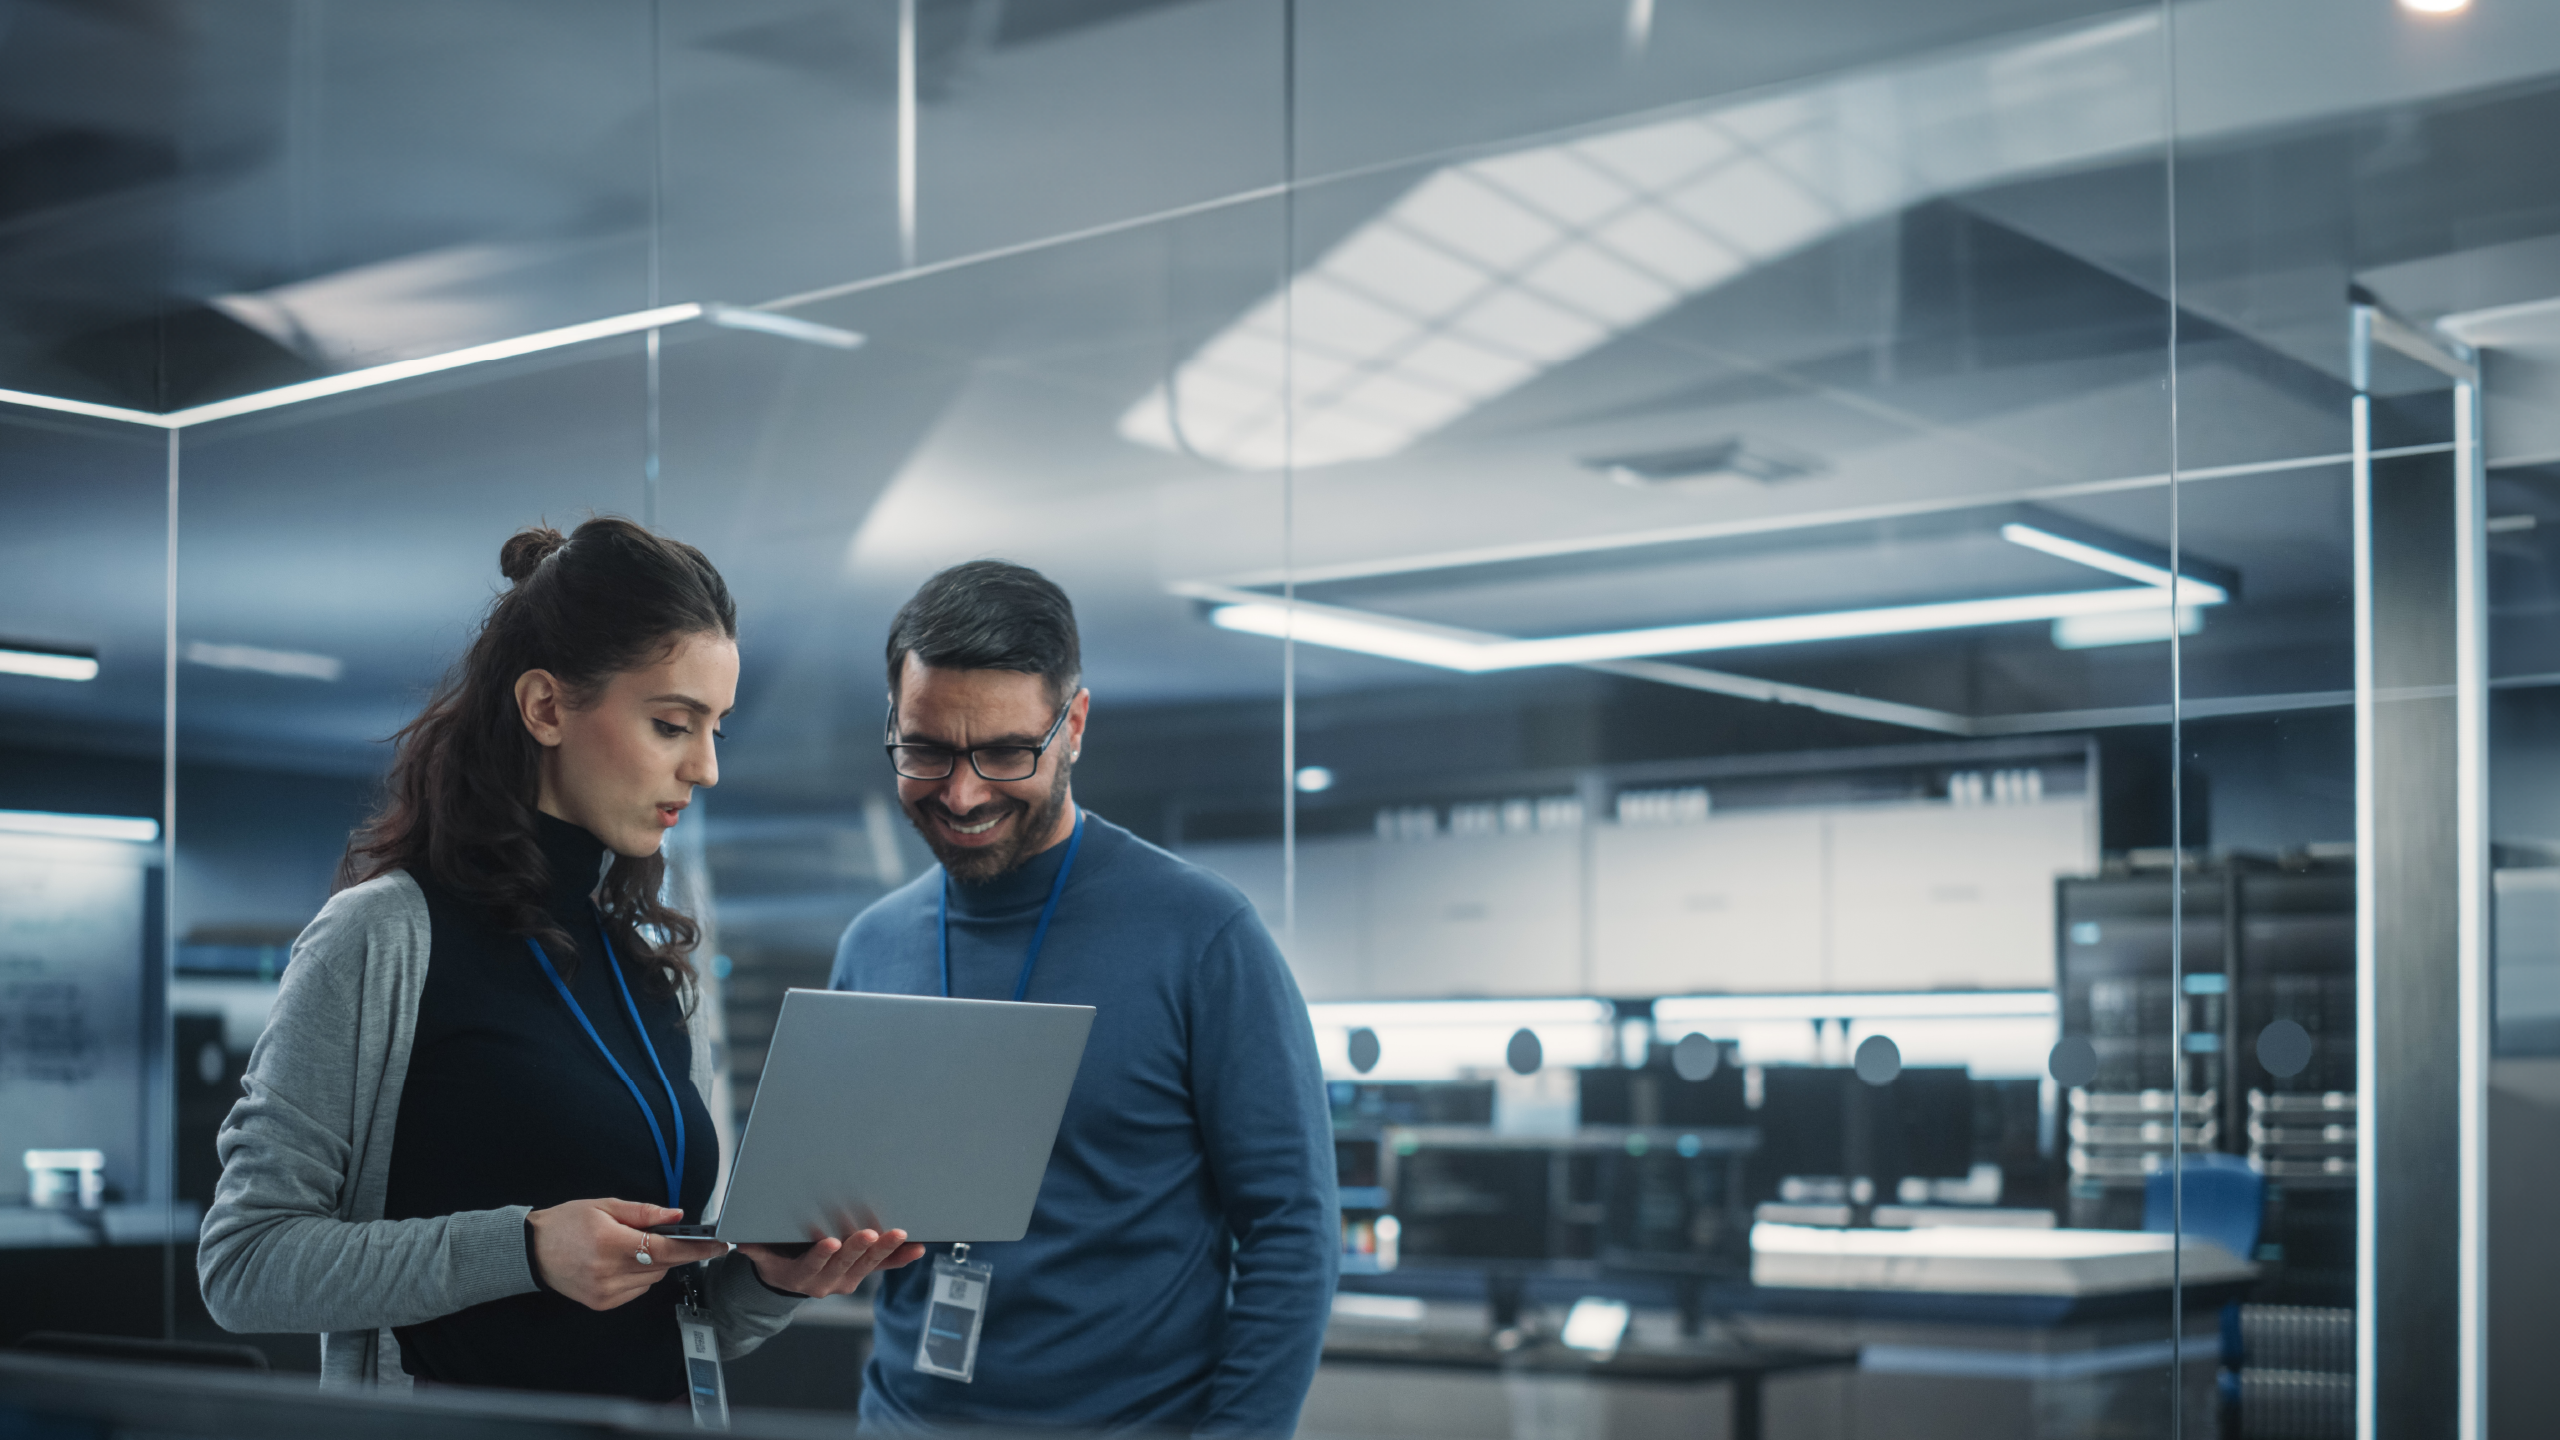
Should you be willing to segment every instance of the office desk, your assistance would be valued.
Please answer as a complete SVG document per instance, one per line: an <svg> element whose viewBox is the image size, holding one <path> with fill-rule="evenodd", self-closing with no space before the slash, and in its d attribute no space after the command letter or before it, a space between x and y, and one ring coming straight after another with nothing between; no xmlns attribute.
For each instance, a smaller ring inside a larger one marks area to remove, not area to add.
<svg viewBox="0 0 2560 1440"><path fill-rule="evenodd" d="M1583 1437L1594 1440L1625 1436L1714 1437L1719 1417L1730 1440L1763 1440L1769 1378L1844 1370L1856 1362L1854 1352L1825 1347L1705 1345L1666 1350L1623 1350L1605 1357L1541 1341L1502 1351L1481 1334L1352 1332L1338 1326L1327 1336L1322 1367L1301 1422L1301 1435L1471 1437Z"/></svg>
<svg viewBox="0 0 2560 1440"><path fill-rule="evenodd" d="M2192 1287L2225 1286L2253 1279L2256 1268L2211 1242L2191 1235L2176 1243L2166 1233L1944 1226L1913 1229L1833 1229L1762 1223L1752 1231L1752 1280L1756 1287L2054 1297L2073 1298L2170 1289L2174 1281Z"/></svg>
<svg viewBox="0 0 2560 1440"><path fill-rule="evenodd" d="M2159 1433L2173 1404L2187 1416L2189 1434L2212 1434L2219 1344L2218 1311L2253 1279L2256 1269L2208 1242L2135 1232L1998 1230L1827 1231L1767 1225L1754 1228L1754 1285L1710 1301L1757 1341L1779 1346L1817 1341L1854 1346L1860 1357L1854 1392L1855 1440L1972 1440L1978 1436L2067 1437ZM2171 1307L2172 1272L2183 1284L2182 1305Z"/></svg>

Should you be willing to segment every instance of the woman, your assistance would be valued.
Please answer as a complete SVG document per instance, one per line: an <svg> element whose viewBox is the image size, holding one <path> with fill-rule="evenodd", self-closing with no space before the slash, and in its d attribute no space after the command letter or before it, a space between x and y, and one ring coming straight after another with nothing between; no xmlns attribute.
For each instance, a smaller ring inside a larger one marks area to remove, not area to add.
<svg viewBox="0 0 2560 1440"><path fill-rule="evenodd" d="M455 671L401 737L382 808L350 842L336 894L297 942L271 1019L217 1142L224 1170L202 1234L200 1281L214 1319L232 1331L323 1331L323 1384L414 1379L673 1400L687 1393L672 1276L695 1260L711 1262L688 1276L729 1358L782 1329L804 1298L848 1292L867 1274L920 1256L899 1230L819 1240L796 1255L646 1234L706 1207L721 1159L707 1108L708 1046L685 1023L698 927L662 901L662 841L697 787L716 784L716 723L731 709L738 670L734 603L701 552L620 519L598 518L573 534L530 528L506 542L499 565L510 582Z"/></svg>

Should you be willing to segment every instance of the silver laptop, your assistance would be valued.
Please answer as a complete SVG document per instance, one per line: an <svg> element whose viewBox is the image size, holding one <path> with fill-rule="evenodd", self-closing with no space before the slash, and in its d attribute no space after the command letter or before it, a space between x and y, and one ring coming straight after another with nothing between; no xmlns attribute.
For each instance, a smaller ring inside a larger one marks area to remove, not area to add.
<svg viewBox="0 0 2560 1440"><path fill-rule="evenodd" d="M787 990L717 1222L656 1227L655 1233L704 1236L732 1243L795 1244L863 1229L904 1228L912 1241L1016 1241L1025 1234L1095 1012L1089 1007L795 989Z"/></svg>

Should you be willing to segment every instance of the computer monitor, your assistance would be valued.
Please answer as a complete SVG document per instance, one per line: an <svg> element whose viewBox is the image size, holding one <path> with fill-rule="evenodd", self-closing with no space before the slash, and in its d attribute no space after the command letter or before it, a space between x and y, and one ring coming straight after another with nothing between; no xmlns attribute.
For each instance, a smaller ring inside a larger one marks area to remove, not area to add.
<svg viewBox="0 0 2560 1440"><path fill-rule="evenodd" d="M1337 1136L1334 1143L1338 1186L1345 1191L1373 1189L1381 1185L1381 1142L1374 1137Z"/></svg>
<svg viewBox="0 0 2560 1440"><path fill-rule="evenodd" d="M1763 1198L1774 1193L1780 1180L1790 1176L1870 1177L1880 1194L1890 1197L1903 1178L1962 1178L1970 1174L1974 1153L1974 1093L1964 1067L1907 1067L1885 1086L1870 1086L1844 1067L1770 1066L1762 1071L1763 1102L1755 1116L1763 1137L1753 1165L1755 1193Z"/></svg>
<svg viewBox="0 0 2560 1440"><path fill-rule="evenodd" d="M1743 1068L1725 1063L1703 1080L1692 1081L1681 1078L1669 1063L1670 1047L1658 1047L1653 1062L1639 1069L1605 1065L1579 1071L1579 1122L1585 1126L1701 1128L1745 1127L1755 1119L1746 1104Z"/></svg>
<svg viewBox="0 0 2560 1440"><path fill-rule="evenodd" d="M1678 1147L1652 1147L1639 1154L1623 1150L1598 1155L1601 1217L1596 1256L1603 1264L1696 1274L1747 1274L1749 1211L1741 1192L1746 1156L1730 1151L1704 1150L1686 1155Z"/></svg>
<svg viewBox="0 0 2560 1440"><path fill-rule="evenodd" d="M1913 1067L1903 1069L1893 1082L1881 1087L1858 1086L1870 1117L1870 1153L1867 1171L1883 1189L1905 1178L1958 1179L1970 1175L1974 1156L1975 1098L1970 1076L1964 1067Z"/></svg>
<svg viewBox="0 0 2560 1440"><path fill-rule="evenodd" d="M1335 1126L1487 1125L1492 1122L1494 1087L1491 1081L1404 1083L1335 1081L1327 1086Z"/></svg>
<svg viewBox="0 0 2560 1440"><path fill-rule="evenodd" d="M1550 1170L1555 1152L1541 1146L1427 1146L1396 1156L1391 1205L1401 1224L1401 1254L1408 1260L1511 1263L1534 1262L1549 1258Z"/></svg>
<svg viewBox="0 0 2560 1440"><path fill-rule="evenodd" d="M1775 1193L1779 1179L1790 1176L1837 1176L1845 1173L1847 1139L1847 1086L1857 1083L1853 1072L1838 1067L1770 1066L1762 1070L1762 1102L1753 1117L1761 1133L1760 1147L1751 1159L1755 1191L1764 1196Z"/></svg>

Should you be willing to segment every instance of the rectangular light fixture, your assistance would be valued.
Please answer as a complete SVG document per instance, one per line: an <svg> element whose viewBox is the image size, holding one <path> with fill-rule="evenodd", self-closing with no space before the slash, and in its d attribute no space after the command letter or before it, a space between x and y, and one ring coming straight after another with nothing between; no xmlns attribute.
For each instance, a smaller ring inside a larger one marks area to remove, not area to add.
<svg viewBox="0 0 2560 1440"><path fill-rule="evenodd" d="M306 652L272 650L253 646L190 641L181 653L188 663L210 668L266 674L280 677L335 682L342 677L344 665L338 657Z"/></svg>
<svg viewBox="0 0 2560 1440"><path fill-rule="evenodd" d="M164 413L154 413L25 392L0 390L0 402L171 430L277 408L454 369L677 324L703 316L704 305L688 302L576 324L438 354L383 364Z"/></svg>
<svg viewBox="0 0 2560 1440"><path fill-rule="evenodd" d="M698 318L704 307L688 302L568 326L413 359L394 362L196 406L159 416L155 422L164 428L176 429L373 387L448 370L517 357L595 340L640 332Z"/></svg>
<svg viewBox="0 0 2560 1440"><path fill-rule="evenodd" d="M0 673L77 682L94 680L99 670L99 661L91 654L0 641Z"/></svg>
<svg viewBox="0 0 2560 1440"><path fill-rule="evenodd" d="M1222 605L1209 611L1210 622L1222 628L1475 673L1967 628L2163 609L2170 603L2167 590L2148 586L2026 595L1702 623L1531 639L1484 635L1339 608L1276 601Z"/></svg>
<svg viewBox="0 0 2560 1440"><path fill-rule="evenodd" d="M0 388L0 404L47 410L86 417L163 428L166 417L161 414L29 392Z"/></svg>
<svg viewBox="0 0 2560 1440"><path fill-rule="evenodd" d="M2173 613L2166 609L2105 615L2065 617L2053 622L2052 641L2057 649L2076 650L2168 641L2173 634L2192 635L2201 632L2204 619L2202 609L2184 604Z"/></svg>
<svg viewBox="0 0 2560 1440"><path fill-rule="evenodd" d="M0 834L14 834L151 843L160 839L160 822L151 818L26 811L0 810Z"/></svg>
<svg viewBox="0 0 2560 1440"><path fill-rule="evenodd" d="M2191 575L2177 576L2166 568L2029 524L2013 522L2002 525L2001 537L2011 543L2165 590L2175 581L2181 605L2193 606L2222 604L2229 598L2224 588Z"/></svg>

